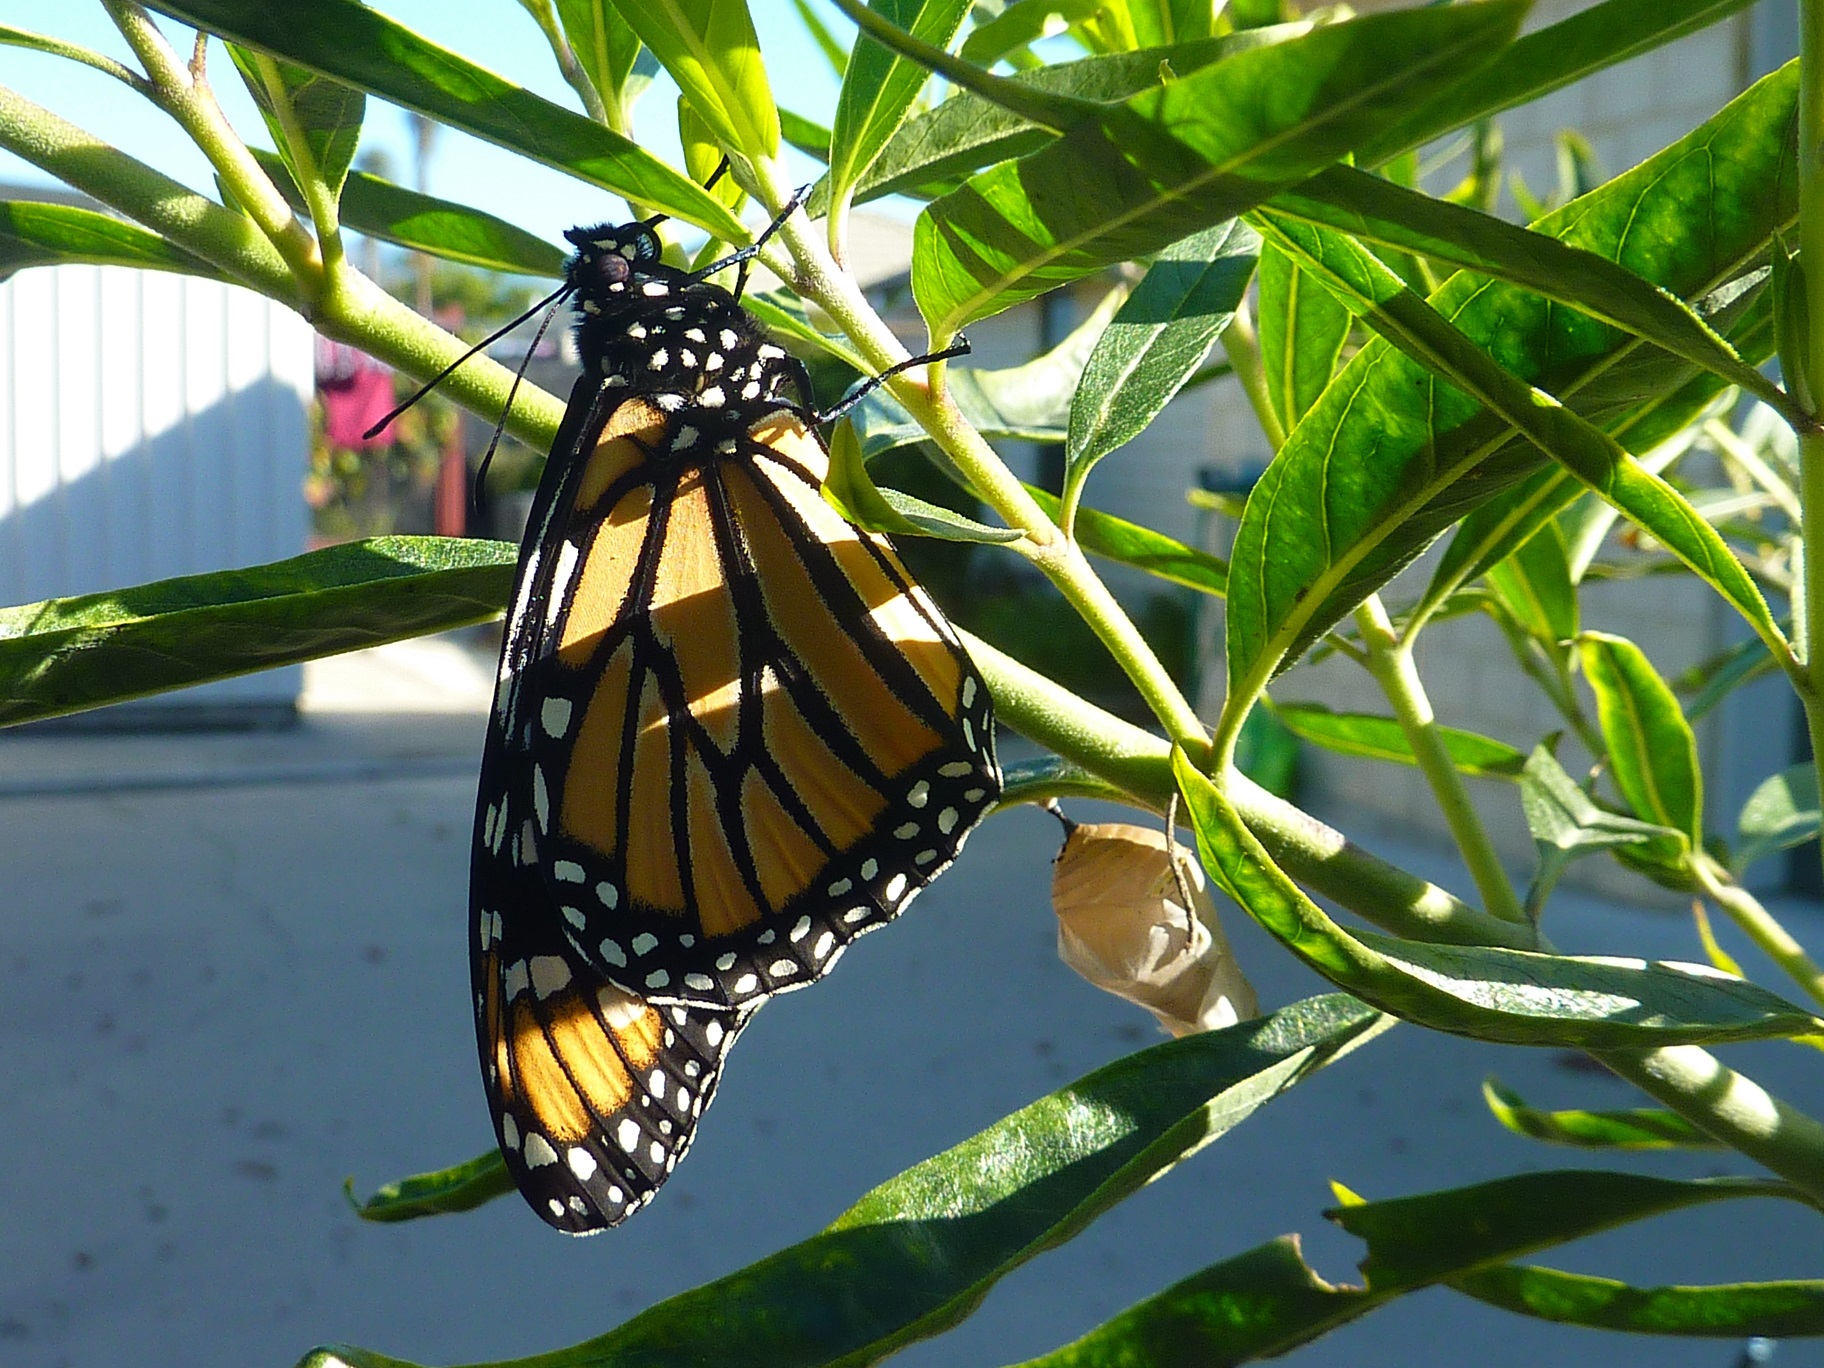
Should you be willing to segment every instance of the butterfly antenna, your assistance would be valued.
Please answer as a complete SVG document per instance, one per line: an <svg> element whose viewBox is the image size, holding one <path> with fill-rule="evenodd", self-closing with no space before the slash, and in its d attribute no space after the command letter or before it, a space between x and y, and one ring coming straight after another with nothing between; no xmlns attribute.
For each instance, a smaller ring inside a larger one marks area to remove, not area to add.
<svg viewBox="0 0 1824 1368"><path fill-rule="evenodd" d="M489 444L478 466L472 486L471 495L472 508L479 514L481 493L486 473L500 442L508 415L530 361L556 313L556 303L563 290L548 299L551 306L542 320L516 371L505 405L495 427Z"/></svg>
<svg viewBox="0 0 1824 1368"><path fill-rule="evenodd" d="M939 352L912 357L891 366L884 372L866 379L830 409L813 414L814 426L821 426L839 419L890 379L916 366L967 355L973 350L966 337L959 336L951 346Z"/></svg>
<svg viewBox="0 0 1824 1368"><path fill-rule="evenodd" d="M388 425L419 402L428 393L469 359L548 306L554 307L574 287L567 281L556 290L470 348L363 433L364 439L372 439ZM541 326L538 334L542 337L545 326ZM525 371L522 363L520 375Z"/></svg>

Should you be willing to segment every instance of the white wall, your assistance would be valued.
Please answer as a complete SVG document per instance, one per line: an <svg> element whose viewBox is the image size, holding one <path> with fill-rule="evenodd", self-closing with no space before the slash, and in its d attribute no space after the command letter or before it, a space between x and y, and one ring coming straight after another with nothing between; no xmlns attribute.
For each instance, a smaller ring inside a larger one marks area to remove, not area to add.
<svg viewBox="0 0 1824 1368"><path fill-rule="evenodd" d="M306 515L300 489L308 448L308 408L314 388L312 330L299 316L245 289L170 274L87 266L29 269L0 284L0 604L31 602L289 557L305 549ZM294 666L149 699L166 706L290 706L302 677Z"/></svg>

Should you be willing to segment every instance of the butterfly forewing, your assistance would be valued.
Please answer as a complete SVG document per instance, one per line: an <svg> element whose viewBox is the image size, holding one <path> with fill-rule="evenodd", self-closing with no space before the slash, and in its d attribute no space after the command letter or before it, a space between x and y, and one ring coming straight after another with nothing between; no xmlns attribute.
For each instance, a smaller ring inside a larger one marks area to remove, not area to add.
<svg viewBox="0 0 1824 1368"><path fill-rule="evenodd" d="M576 1232L619 1222L651 1193L685 1149L730 1042L760 1001L820 978L855 937L888 921L946 864L999 792L988 692L949 627L883 538L855 530L820 497L829 457L814 429L805 375L721 289L652 262L631 276L590 256L613 231L574 234L584 369L534 503L507 630L478 803L474 881L478 1031L503 1147L525 1196L551 1223Z"/></svg>

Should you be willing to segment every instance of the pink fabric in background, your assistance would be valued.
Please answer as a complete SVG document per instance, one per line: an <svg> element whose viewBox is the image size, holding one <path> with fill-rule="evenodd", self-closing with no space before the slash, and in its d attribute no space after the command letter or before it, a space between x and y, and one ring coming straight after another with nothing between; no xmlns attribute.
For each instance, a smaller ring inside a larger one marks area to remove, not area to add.
<svg viewBox="0 0 1824 1368"><path fill-rule="evenodd" d="M368 450L388 445L395 439L394 425L390 423L371 438L363 435L396 404L391 370L352 346L318 336L316 350L316 380L318 396L323 407L326 435L330 443L353 450Z"/></svg>

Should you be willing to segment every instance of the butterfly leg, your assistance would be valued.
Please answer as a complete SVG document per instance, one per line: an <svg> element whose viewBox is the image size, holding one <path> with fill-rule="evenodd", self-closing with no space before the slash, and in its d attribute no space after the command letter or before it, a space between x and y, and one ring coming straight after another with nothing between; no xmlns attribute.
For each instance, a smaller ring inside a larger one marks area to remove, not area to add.
<svg viewBox="0 0 1824 1368"><path fill-rule="evenodd" d="M809 415L811 426L821 426L840 418L890 379L916 366L966 355L973 349L965 337L959 336L951 346L938 352L911 357L893 365L880 374L867 378L829 409Z"/></svg>
<svg viewBox="0 0 1824 1368"><path fill-rule="evenodd" d="M806 184L795 192L778 215L754 242L709 265L696 273L695 279L706 279L731 266L739 266L737 282L733 295L737 301L741 298L753 260L789 217L807 201L814 186Z"/></svg>

